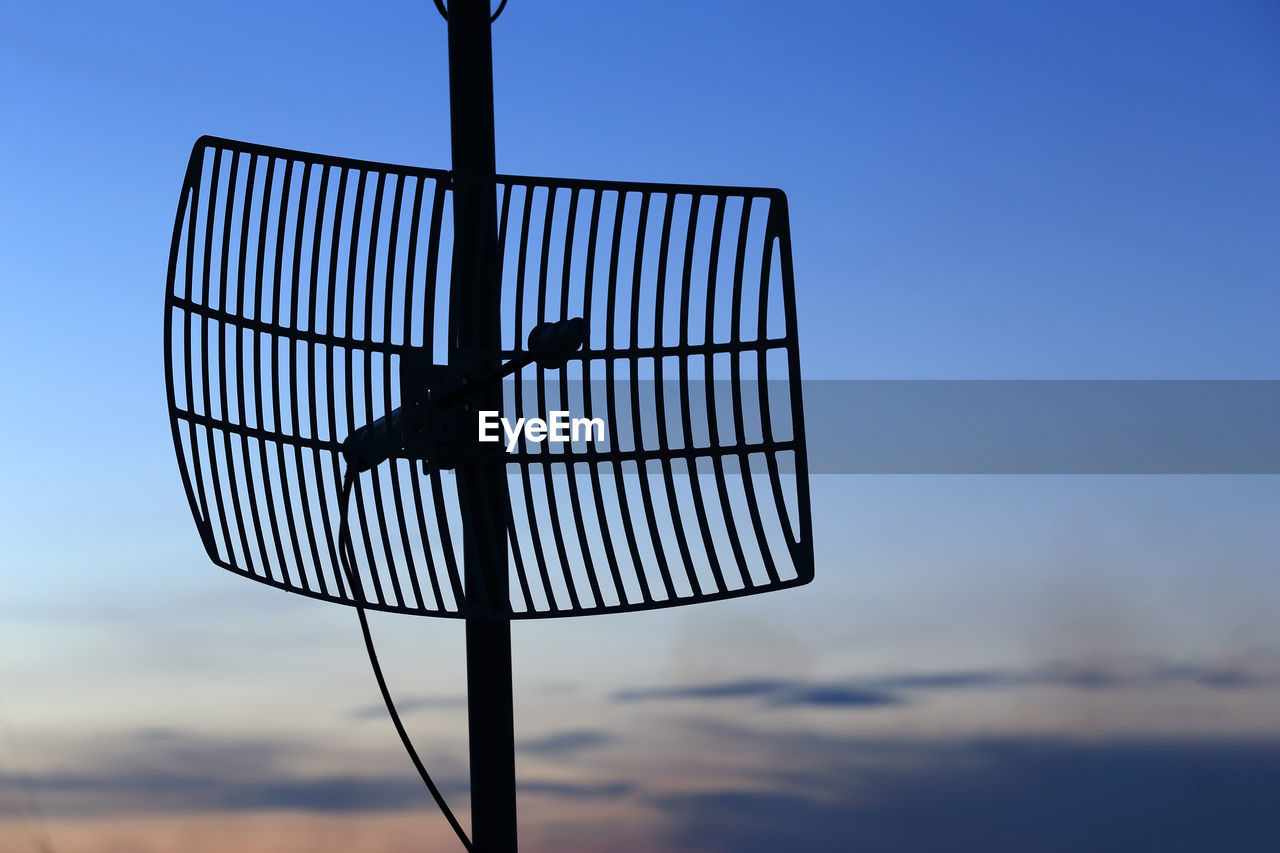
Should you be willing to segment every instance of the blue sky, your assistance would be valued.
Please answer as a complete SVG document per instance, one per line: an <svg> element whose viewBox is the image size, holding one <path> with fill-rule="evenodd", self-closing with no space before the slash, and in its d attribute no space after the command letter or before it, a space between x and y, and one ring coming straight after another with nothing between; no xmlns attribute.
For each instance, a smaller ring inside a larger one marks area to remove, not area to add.
<svg viewBox="0 0 1280 853"><path fill-rule="evenodd" d="M361 158L449 166L444 26L430 4L30 4L0 11L0 293L3 300L0 528L5 593L0 600L0 757L29 775L55 834L73 849L100 850L114 837L169 850L186 827L222 842L273 849L320 826L387 845L443 824L423 809L388 725L360 714L375 698L350 613L252 585L208 566L182 498L164 407L161 298L173 212L191 143L205 133ZM1280 110L1280 13L1273 3L970 4L536 3L513 0L494 30L498 168L511 173L778 186L788 193L806 378L1280 378ZM1209 767L1202 821L1164 826L1171 840L1225 831L1225 802L1238 801L1236 850L1259 842L1240 786L1276 776L1279 654L1275 477L822 477L814 479L817 581L800 591L679 611L518 627L515 661L527 848L596 850L605 828L624 825L635 849L750 850L740 815L755 814L757 838L843 850L848 814L884 837L935 820L971 826L938 804L962 790L975 821L1021 784L1127 826L1142 811L1199 813L1160 786L1192 765ZM465 780L460 629L451 623L378 618L394 689L418 705L409 722L444 779ZM22 822L24 795L9 771L0 781L0 810L15 849L35 849ZM1102 766L1145 793L1106 812L1089 771ZM701 687L726 691L627 702L619 691ZM880 801L865 794L886 763L898 768ZM1255 744L1250 761L1211 746L1224 738ZM934 849L923 830L903 840L904 849Z"/></svg>

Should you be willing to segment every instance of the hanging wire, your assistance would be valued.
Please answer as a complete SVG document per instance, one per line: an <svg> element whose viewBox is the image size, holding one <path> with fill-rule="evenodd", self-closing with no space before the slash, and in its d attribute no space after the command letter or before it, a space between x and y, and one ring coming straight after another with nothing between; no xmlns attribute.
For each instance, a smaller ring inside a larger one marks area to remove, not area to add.
<svg viewBox="0 0 1280 853"><path fill-rule="evenodd" d="M372 670L390 717L408 755L435 801L466 850L473 851L473 845L436 786L413 745L398 713L380 665L365 609L359 602L365 599L358 573L354 569L354 549L351 542L348 518L348 510L356 473L348 467L344 474L339 509L339 520L338 547L341 564L350 585L360 623L362 633Z"/></svg>
<svg viewBox="0 0 1280 853"><path fill-rule="evenodd" d="M434 0L435 6L444 20L448 21L448 13L444 0ZM491 24L496 21L501 14L507 3L507 0L500 0L499 4L496 10L491 14L490 19Z"/></svg>

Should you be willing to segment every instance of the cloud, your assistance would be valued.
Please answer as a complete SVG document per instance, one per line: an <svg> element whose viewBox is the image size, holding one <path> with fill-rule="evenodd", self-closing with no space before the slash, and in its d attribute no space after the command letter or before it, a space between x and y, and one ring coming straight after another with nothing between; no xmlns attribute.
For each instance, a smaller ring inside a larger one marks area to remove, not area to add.
<svg viewBox="0 0 1280 853"><path fill-rule="evenodd" d="M796 849L809 851L888 850L910 853L954 849L1002 853L1032 849L1049 853L1086 850L1101 852L1231 850L1246 853L1274 849L1274 792L1280 785L1280 743L1273 741L1238 742L1117 740L1098 742L1029 739L872 742L810 736L769 736L743 731L738 735L758 749L761 738L769 740L771 754L798 755L811 769L798 771L794 764L761 773L741 786L654 795L648 801L668 816L671 849L728 850L743 853Z"/></svg>
<svg viewBox="0 0 1280 853"><path fill-rule="evenodd" d="M1280 663L1272 659L1259 659L1249 664L1211 665L1184 663L1134 663L1084 664L1067 661L1058 661L1027 669L993 669L923 673L890 674L860 680L863 683L887 689L914 690L1033 687L1061 687L1083 689L1107 689L1184 683L1221 690L1275 687L1280 686Z"/></svg>
<svg viewBox="0 0 1280 853"><path fill-rule="evenodd" d="M465 708L467 704L466 696L449 695L447 696L406 696L395 700L397 711L402 715L424 710ZM359 721L381 719L387 716L387 708L382 702L361 707L351 713L351 718Z"/></svg>
<svg viewBox="0 0 1280 853"><path fill-rule="evenodd" d="M765 701L774 706L800 706L826 708L866 707L875 707L898 704L905 700L893 693L880 690L833 684L817 684L813 685L796 685L767 696Z"/></svg>
<svg viewBox="0 0 1280 853"><path fill-rule="evenodd" d="M68 815L260 811L283 810L334 813L415 810L430 806L429 794L418 779L410 774L356 777L342 774L312 777L278 775L248 780L235 780L207 774L121 773L102 772L95 774L56 773L21 777L0 773L0 816L22 816L18 804L33 796L51 814ZM588 782L530 779L518 781L519 792L576 801L616 799L634 792L632 783L616 781ZM468 789L467 780L459 778L436 779L439 788L450 799L463 797Z"/></svg>
<svg viewBox="0 0 1280 853"><path fill-rule="evenodd" d="M842 707L872 707L896 704L902 700L891 692L847 684L822 683L782 680L750 680L665 687L652 687L618 691L612 695L613 700L619 702L634 702L660 700L758 699L774 707L806 706L831 708Z"/></svg>
<svg viewBox="0 0 1280 853"><path fill-rule="evenodd" d="M619 691L613 694L613 700L621 702L629 702L662 699L688 699L757 698L766 697L793 686L794 682L775 680L750 680L744 681L677 686L638 688Z"/></svg>
<svg viewBox="0 0 1280 853"><path fill-rule="evenodd" d="M897 674L883 675L868 680L885 689L919 690L1008 686L1011 682L1009 673L993 670L973 670L969 671L955 671Z"/></svg>
<svg viewBox="0 0 1280 853"><path fill-rule="evenodd" d="M610 779L521 778L520 795L560 799L581 815L606 806L623 814L658 812L665 850L730 850L740 853L792 849L812 851L891 850L909 853L947 849L977 849L998 853L1035 849L1042 852L1225 849L1249 853L1272 847L1274 790L1280 790L1280 740L971 738L931 739L853 737L809 731L758 730L700 720L683 740L690 764L674 779L653 773L648 754L610 756ZM84 768L18 777L0 774L0 803L17 804L28 791L53 815L214 813L281 810L324 814L417 810L429 807L428 796L410 772L361 775L290 770L301 743L278 743L270 750L258 739L213 738L169 729L121 737L122 755L147 750L147 761L100 761ZM557 754L614 742L606 732L568 729L530 742ZM457 772L437 779L454 805L467 785ZM220 747L234 759L204 766L197 762ZM610 831L633 832L631 823Z"/></svg>
<svg viewBox="0 0 1280 853"><path fill-rule="evenodd" d="M316 769L352 761L351 756L334 750L330 742L276 737L215 735L169 728L148 728L97 738L102 746L69 753L63 768L21 775L0 771L0 816L21 816L21 804L35 800L44 812L57 816L124 815L285 810L326 813L381 812L430 808L430 796L406 760L368 772ZM530 778L519 780L521 792L573 801L618 799L633 792L628 782ZM608 732L570 729L523 742L520 749L541 756L569 756L616 741ZM464 803L470 785L466 770L447 757L422 755L437 784L452 804Z"/></svg>
<svg viewBox="0 0 1280 853"><path fill-rule="evenodd" d="M353 772L342 765L361 763L326 739L220 735L173 729L151 728L100 736L64 754L60 768L17 776L0 774L0 804L21 802L28 792L39 800L43 810L56 814L122 814L279 809L344 812L390 810L421 807L431 801L407 761L389 771ZM454 795L467 792L467 776L449 756L424 756L442 790Z"/></svg>
<svg viewBox="0 0 1280 853"><path fill-rule="evenodd" d="M1107 666L1057 662L1029 669L986 669L882 674L831 681L767 679L644 687L617 691L610 698L621 703L667 700L758 700L771 707L801 706L822 708L875 707L899 704L908 700L904 693L928 691L1052 687L1091 690L1152 686L1183 683L1218 690L1280 687L1280 668L1272 662L1264 661L1251 665L1148 664L1143 666Z"/></svg>
<svg viewBox="0 0 1280 853"><path fill-rule="evenodd" d="M1280 686L1280 674L1273 665L1270 669L1228 665L1207 667L1183 665L1168 665L1161 670L1161 676L1167 680L1179 680L1195 683L1205 687L1220 689L1241 689Z"/></svg>
<svg viewBox="0 0 1280 853"><path fill-rule="evenodd" d="M570 757L583 751L614 743L618 738L606 732L597 730L572 730L553 733L539 738L522 740L517 743L517 750L543 757Z"/></svg>
<svg viewBox="0 0 1280 853"><path fill-rule="evenodd" d="M573 800L617 799L635 791L635 786L627 782L600 782L578 783L544 780L517 781L518 793L551 796Z"/></svg>
<svg viewBox="0 0 1280 853"><path fill-rule="evenodd" d="M54 773L27 777L0 776L0 791L28 793L42 803L43 810L58 814L149 813L288 809L332 812L395 810L420 807L430 801L420 781L406 774L360 777L341 775L309 777L279 774L247 779L234 779L208 773L114 772L108 768L91 774L77 773ZM441 789L455 794L466 790L465 780L438 780ZM17 797L0 797L0 801L13 802Z"/></svg>

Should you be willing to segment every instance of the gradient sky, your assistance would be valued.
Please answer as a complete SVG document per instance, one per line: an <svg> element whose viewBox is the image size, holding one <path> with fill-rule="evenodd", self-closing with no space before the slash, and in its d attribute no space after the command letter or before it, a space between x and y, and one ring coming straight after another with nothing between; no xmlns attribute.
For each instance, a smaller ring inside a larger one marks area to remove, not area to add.
<svg viewBox="0 0 1280 853"><path fill-rule="evenodd" d="M0 10L0 356L3 360L0 515L0 847L37 851L43 822L58 851L452 849L381 712L351 612L246 582L208 565L183 498L165 412L160 309L172 219L191 143L205 133L327 153L438 167L449 166L444 25L429 3L24 4ZM600 850L1267 849L1266 813L1280 784L1280 484L1275 477L815 477L817 581L801 590L683 610L516 626L516 693L523 850ZM1280 379L1280 9L1273 3L681 3L511 2L494 30L498 168L513 173L778 186L788 193L806 378ZM462 630L452 623L379 616L374 622L391 680L427 762L465 812L466 763Z"/></svg>

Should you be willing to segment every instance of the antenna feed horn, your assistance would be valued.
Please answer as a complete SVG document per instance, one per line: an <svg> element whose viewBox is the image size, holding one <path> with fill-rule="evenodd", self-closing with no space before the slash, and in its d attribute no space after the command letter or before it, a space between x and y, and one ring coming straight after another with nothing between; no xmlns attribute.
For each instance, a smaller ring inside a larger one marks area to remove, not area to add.
<svg viewBox="0 0 1280 853"><path fill-rule="evenodd" d="M588 333L586 321L580 317L565 320L540 323L531 330L527 342L527 351L542 369L559 369L564 367L570 357L584 346Z"/></svg>
<svg viewBox="0 0 1280 853"><path fill-rule="evenodd" d="M456 367L431 364L429 353L405 353L401 358L400 407L350 433L342 443L342 453L349 467L358 472L368 470L390 458L422 459L424 470L454 469L461 460L487 455L476 439L475 413L466 401L473 393L501 382L504 377L532 363L545 370L561 369L585 344L588 332L584 318L577 318L539 323L530 332L525 351L487 375L473 380Z"/></svg>

